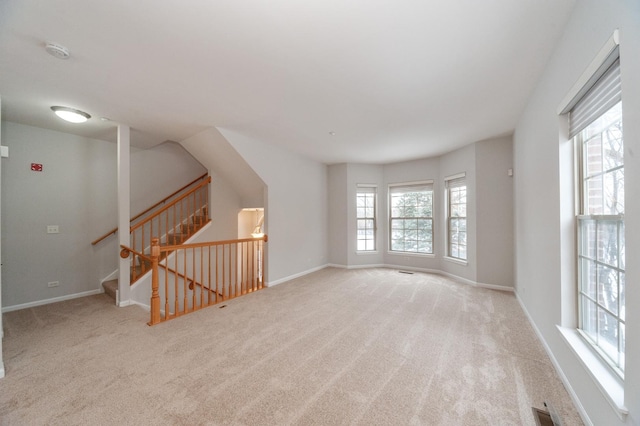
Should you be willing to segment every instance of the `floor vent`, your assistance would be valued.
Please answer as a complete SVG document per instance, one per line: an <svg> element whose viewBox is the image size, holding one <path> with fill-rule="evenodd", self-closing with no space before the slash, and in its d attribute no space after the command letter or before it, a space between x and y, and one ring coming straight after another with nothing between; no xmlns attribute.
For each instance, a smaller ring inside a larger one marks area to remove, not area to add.
<svg viewBox="0 0 640 426"><path fill-rule="evenodd" d="M413 272L409 271L400 270L397 272L404 274L410 274L410 275L414 274Z"/></svg>

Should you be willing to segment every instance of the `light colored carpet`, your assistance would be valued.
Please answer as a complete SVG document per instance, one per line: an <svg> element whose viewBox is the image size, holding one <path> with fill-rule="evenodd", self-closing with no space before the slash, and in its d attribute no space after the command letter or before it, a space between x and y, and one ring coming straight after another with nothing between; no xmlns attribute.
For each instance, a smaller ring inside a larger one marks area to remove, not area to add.
<svg viewBox="0 0 640 426"><path fill-rule="evenodd" d="M566 425L583 424L513 294L470 287L440 276L420 273L407 275L388 269L342 270L328 268L296 280L227 302L225 308L212 307L154 327L147 327L148 314L139 307L115 308L107 296L99 295L8 313L4 315L6 377L0 381L0 423L4 425L145 425L149 424L318 425L350 424L383 425L535 425L530 406L543 407L544 400L553 403Z"/></svg>

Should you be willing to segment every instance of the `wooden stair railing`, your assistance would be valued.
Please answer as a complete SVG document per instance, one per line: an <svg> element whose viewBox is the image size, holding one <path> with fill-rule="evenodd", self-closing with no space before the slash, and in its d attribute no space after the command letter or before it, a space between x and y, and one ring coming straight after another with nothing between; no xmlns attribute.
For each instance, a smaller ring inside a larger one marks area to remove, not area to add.
<svg viewBox="0 0 640 426"><path fill-rule="evenodd" d="M130 233L131 237L131 247L137 252L150 253L152 239L154 235L158 237L161 244L175 246L183 243L210 221L208 210L209 185L211 181L211 176L158 210L131 227ZM133 270L132 284L150 270L151 264L143 260L133 253L132 260L133 265L141 264L139 275L135 267ZM163 256L169 254L165 251Z"/></svg>
<svg viewBox="0 0 640 426"><path fill-rule="evenodd" d="M201 287L209 291L214 292L216 290L210 289L202 284L167 266L159 262L163 259L158 259L158 267L163 269L171 274L175 274L182 279L186 280L190 289L197 287ZM122 245L121 246L120 256L124 259L128 258L132 254L143 260L151 265L153 261L152 258L136 251L129 247ZM151 267L148 269L151 270Z"/></svg>
<svg viewBox="0 0 640 426"><path fill-rule="evenodd" d="M168 196L159 201L150 207L139 213L130 219L130 223L132 226L135 221L151 211L155 209L193 185L197 182L204 179L209 175L206 173L201 176L195 179L189 183L185 185ZM90 243L93 245L96 245L108 237L117 233L118 229L117 227L114 228Z"/></svg>
<svg viewBox="0 0 640 426"><path fill-rule="evenodd" d="M150 256L142 255L151 259L152 281L152 294L150 304L151 311L149 325L154 325L218 303L256 291L264 288L264 265L265 246L268 239L266 235L262 237L192 244L161 246L159 238L152 238ZM135 254L132 249L124 248Z"/></svg>

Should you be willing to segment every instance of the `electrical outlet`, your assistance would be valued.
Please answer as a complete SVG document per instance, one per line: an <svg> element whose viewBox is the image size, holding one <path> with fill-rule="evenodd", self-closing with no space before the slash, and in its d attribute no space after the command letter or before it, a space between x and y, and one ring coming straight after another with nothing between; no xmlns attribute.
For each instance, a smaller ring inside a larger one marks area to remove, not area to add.
<svg viewBox="0 0 640 426"><path fill-rule="evenodd" d="M59 286L59 281L55 281L51 282L48 282L47 286L50 288L52 287L56 287Z"/></svg>
<svg viewBox="0 0 640 426"><path fill-rule="evenodd" d="M47 228L47 234L57 234L59 233L59 229L58 225L48 225Z"/></svg>

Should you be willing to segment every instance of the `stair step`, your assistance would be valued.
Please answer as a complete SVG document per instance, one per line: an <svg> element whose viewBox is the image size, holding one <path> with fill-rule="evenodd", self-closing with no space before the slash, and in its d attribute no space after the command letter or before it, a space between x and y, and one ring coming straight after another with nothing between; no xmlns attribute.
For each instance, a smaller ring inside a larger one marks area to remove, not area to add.
<svg viewBox="0 0 640 426"><path fill-rule="evenodd" d="M179 245L181 244L188 239L188 234L180 233L176 234L169 234L167 237L167 244L170 245Z"/></svg>
<svg viewBox="0 0 640 426"><path fill-rule="evenodd" d="M116 298L116 292L118 288L118 279L113 279L115 280L111 280L103 282L102 285L104 289L106 294L111 297L115 302Z"/></svg>

